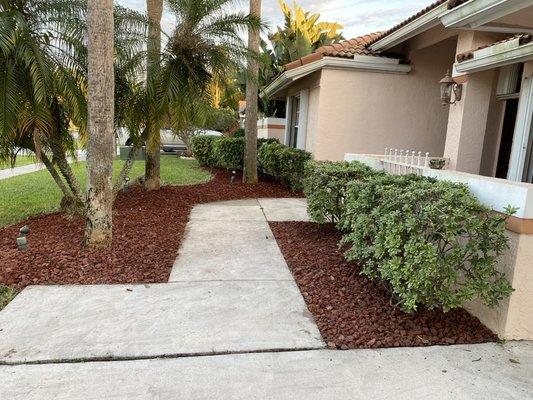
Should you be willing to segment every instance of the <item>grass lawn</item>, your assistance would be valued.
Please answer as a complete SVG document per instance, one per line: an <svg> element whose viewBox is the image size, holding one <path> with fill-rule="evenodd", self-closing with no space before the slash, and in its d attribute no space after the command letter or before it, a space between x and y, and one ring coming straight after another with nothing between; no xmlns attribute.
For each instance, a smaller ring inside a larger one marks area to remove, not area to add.
<svg viewBox="0 0 533 400"><path fill-rule="evenodd" d="M0 181L0 226L11 225L28 217L58 210L61 193L46 169L39 171L6 179ZM161 155L161 177L163 185L182 185L193 184L208 181L211 177L209 173L199 168L196 161L180 159L174 156ZM71 165L81 185L85 188L87 176L85 161ZM144 161L136 161L130 173L130 179L144 175ZM114 160L114 177L118 175L123 165L123 160Z"/></svg>
<svg viewBox="0 0 533 400"><path fill-rule="evenodd" d="M15 297L16 293L15 289L11 287L0 284L0 310L1 310Z"/></svg>
<svg viewBox="0 0 533 400"><path fill-rule="evenodd" d="M36 163L36 161L35 157L31 156L18 155L16 159L15 167L19 167L22 166ZM0 170L11 168L11 164L8 160L7 164L6 162L0 162Z"/></svg>

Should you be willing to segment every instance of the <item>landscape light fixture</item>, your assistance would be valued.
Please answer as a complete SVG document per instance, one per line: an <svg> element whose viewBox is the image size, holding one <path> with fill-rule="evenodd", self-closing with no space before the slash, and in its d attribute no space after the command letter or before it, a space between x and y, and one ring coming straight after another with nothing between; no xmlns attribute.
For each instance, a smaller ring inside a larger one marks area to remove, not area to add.
<svg viewBox="0 0 533 400"><path fill-rule="evenodd" d="M20 251L26 251L28 248L28 242L26 237L27 233L28 235L30 231L28 224L19 229L19 235L16 240L17 246Z"/></svg>
<svg viewBox="0 0 533 400"><path fill-rule="evenodd" d="M236 176L236 172L237 171L233 170L230 178L230 182L233 183L235 182Z"/></svg>
<svg viewBox="0 0 533 400"><path fill-rule="evenodd" d="M456 103L461 100L462 94L462 84L457 84L454 80L451 75L450 70L448 70L444 78L440 80L440 94L442 105L445 106ZM452 102L452 92L454 96L454 100Z"/></svg>

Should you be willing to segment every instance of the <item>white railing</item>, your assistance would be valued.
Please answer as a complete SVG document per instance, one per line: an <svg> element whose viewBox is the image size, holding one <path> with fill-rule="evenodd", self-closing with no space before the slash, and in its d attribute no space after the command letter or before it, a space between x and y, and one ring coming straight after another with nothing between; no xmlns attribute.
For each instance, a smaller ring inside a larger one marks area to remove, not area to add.
<svg viewBox="0 0 533 400"><path fill-rule="evenodd" d="M418 152L400 149L385 148L385 154L382 160L385 171L391 174L398 175L413 174L422 175L423 170L429 166L430 158L428 152L422 154L421 150Z"/></svg>

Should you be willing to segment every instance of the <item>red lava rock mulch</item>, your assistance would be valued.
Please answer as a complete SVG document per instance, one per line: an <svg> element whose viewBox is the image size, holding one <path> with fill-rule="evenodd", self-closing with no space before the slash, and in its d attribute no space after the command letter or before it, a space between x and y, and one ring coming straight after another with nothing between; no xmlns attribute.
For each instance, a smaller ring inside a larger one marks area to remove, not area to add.
<svg viewBox="0 0 533 400"><path fill-rule="evenodd" d="M306 222L272 222L270 226L307 304L310 311L314 316L322 335L330 348L344 349L434 345L441 344L459 344L488 342L497 340L496 336L480 323L478 319L461 309L443 313L437 310L423 310L411 315L405 313L390 304L390 295L382 286L360 275L357 266L344 260L342 250L337 249L340 235L332 226Z"/></svg>
<svg viewBox="0 0 533 400"><path fill-rule="evenodd" d="M0 283L14 286L19 289L31 284L89 284L166 282L178 251L191 210L195 204L226 200L262 197L291 197L295 196L280 184L265 181L254 185L244 185L238 180L231 185L228 173L213 169L214 179L208 183L188 186L164 187L157 191L147 192L138 187L119 195L115 203L113 217L113 243L110 249L89 250L83 246L84 221L80 219L68 219L59 212L28 219L10 227L0 228ZM22 253L18 251L15 240L18 234L18 229L26 223L30 226L31 231L28 237L29 251Z"/></svg>

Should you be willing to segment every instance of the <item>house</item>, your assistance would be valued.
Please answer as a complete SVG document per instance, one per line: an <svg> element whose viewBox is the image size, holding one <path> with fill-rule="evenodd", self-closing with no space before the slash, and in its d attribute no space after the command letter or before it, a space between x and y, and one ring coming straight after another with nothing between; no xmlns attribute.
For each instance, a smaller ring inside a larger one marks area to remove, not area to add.
<svg viewBox="0 0 533 400"><path fill-rule="evenodd" d="M467 304L466 308L499 335L508 339L533 339L533 179L533 0L439 0L389 30L320 48L317 52L287 65L284 72L266 88L266 95L275 98L285 98L287 102L287 120L284 139L286 144L308 150L319 160L356 160L396 173L415 171L425 175L467 184L478 199L497 212L504 212L508 204L519 209L507 224L511 247L500 266L515 289L514 293L494 311L475 303ZM427 157L420 163L418 152L446 159L446 170L428 169Z"/></svg>

